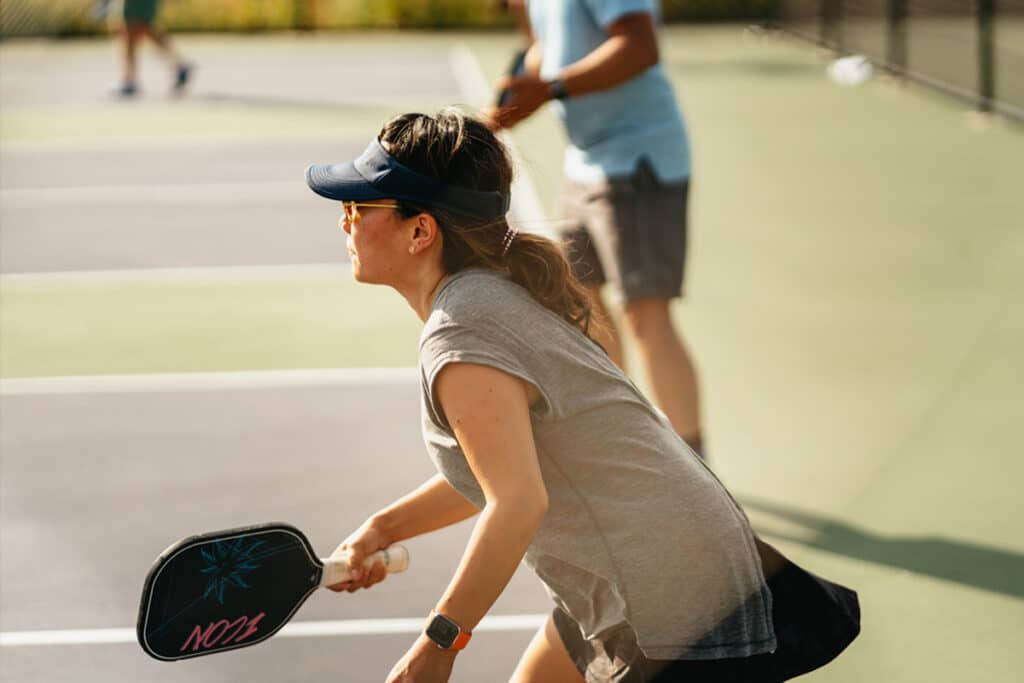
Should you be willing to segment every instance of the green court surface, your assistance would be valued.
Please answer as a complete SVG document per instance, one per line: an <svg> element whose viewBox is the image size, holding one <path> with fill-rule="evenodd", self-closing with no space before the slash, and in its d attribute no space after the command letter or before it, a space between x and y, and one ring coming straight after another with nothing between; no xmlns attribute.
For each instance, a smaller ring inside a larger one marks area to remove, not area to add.
<svg viewBox="0 0 1024 683"><path fill-rule="evenodd" d="M669 27L661 49L690 125L695 159L686 297L676 307L677 320L700 366L709 453L717 470L746 506L757 528L800 562L861 592L864 634L836 664L807 678L822 682L1014 681L1024 666L1024 525L1020 515L1024 454L1019 435L1024 399L1024 130L970 116L957 102L882 79L851 89L828 82L822 57L803 44L748 34L738 27ZM0 294L0 374L6 378L60 375L413 365L418 322L394 292L356 286L341 269L311 273L183 278L166 275L97 279L4 277ZM44 101L0 111L2 145L129 145L141 137L369 136L390 111L437 108L441 97L361 104L210 100L144 102L145 118L119 105L94 102L54 109ZM297 38L181 38L181 45L213 61L238 48L317 58L321 51L387 44L411 55L442 52L455 43L467 44L490 79L498 76L515 43L511 34L378 35L370 37L322 37L300 45ZM513 136L544 205L554 213L564 141L557 122L547 113L523 125ZM6 68L41 47L15 43L0 47ZM47 45L56 57L107 49L92 43Z"/></svg>
<svg viewBox="0 0 1024 683"><path fill-rule="evenodd" d="M391 290L355 286L346 268L335 271L302 275L250 277L229 280L196 278L183 282L153 280L120 282L96 281L74 285L46 282L6 287L0 297L0 322L4 334L0 362L6 377L164 372L227 371L262 369L407 366L415 365L419 322L400 296Z"/></svg>

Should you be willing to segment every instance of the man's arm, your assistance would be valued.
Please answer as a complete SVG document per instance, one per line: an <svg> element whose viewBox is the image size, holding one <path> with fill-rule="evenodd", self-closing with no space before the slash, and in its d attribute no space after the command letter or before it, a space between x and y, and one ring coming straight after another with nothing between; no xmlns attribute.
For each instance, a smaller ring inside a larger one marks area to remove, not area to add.
<svg viewBox="0 0 1024 683"><path fill-rule="evenodd" d="M529 47L524 58L524 67L523 74L539 78L543 53L543 47L541 42L535 40Z"/></svg>
<svg viewBox="0 0 1024 683"><path fill-rule="evenodd" d="M653 17L647 13L633 13L622 16L608 27L609 37L599 46L576 62L565 67L558 76L569 98L613 88L637 76L658 63L659 55ZM508 89L513 94L507 106L488 113L496 128L511 127L529 116L550 99L549 83L539 77L539 42L530 47L538 64L537 71L528 70L522 76L506 78L498 84L499 89Z"/></svg>
<svg viewBox="0 0 1024 683"><path fill-rule="evenodd" d="M530 23L528 10L526 0L507 0L506 5L516 24L517 30L524 40L524 44L529 45L534 40Z"/></svg>
<svg viewBox="0 0 1024 683"><path fill-rule="evenodd" d="M577 96L612 88L642 73L659 62L659 56L656 33L652 16L646 12L624 15L608 27L609 38L595 49L576 62L566 67L559 76L570 96Z"/></svg>

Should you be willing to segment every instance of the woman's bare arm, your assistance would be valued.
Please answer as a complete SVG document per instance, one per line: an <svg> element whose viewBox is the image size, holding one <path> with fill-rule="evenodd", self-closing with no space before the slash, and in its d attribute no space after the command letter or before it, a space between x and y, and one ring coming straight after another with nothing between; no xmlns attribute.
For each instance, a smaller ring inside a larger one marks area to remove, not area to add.
<svg viewBox="0 0 1024 683"><path fill-rule="evenodd" d="M390 544L437 530L462 521L478 513L479 509L460 494L438 473L415 490L373 515L367 522L378 530Z"/></svg>
<svg viewBox="0 0 1024 683"><path fill-rule="evenodd" d="M523 380L491 367L466 363L453 363L442 370L435 385L438 398L471 468L485 495L486 502L454 577L436 607L437 611L456 621L463 629L471 631L493 605L520 563L547 510L548 498L541 474L530 419L530 397L537 391Z"/></svg>

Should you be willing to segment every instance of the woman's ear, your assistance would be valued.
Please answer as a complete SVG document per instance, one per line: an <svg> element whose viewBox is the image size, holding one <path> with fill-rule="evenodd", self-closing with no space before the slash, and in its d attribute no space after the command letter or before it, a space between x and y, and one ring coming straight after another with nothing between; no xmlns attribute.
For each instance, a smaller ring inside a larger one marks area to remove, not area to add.
<svg viewBox="0 0 1024 683"><path fill-rule="evenodd" d="M441 237L440 229L434 217L428 213L422 212L411 218L411 231L409 250L410 254L415 254L424 251L440 241Z"/></svg>

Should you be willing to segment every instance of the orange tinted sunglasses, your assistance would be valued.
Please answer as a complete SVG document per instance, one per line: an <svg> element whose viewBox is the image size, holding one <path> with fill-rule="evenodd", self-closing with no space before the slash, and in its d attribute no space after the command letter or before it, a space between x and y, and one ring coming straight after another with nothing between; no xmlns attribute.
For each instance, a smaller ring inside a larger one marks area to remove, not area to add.
<svg viewBox="0 0 1024 683"><path fill-rule="evenodd" d="M388 204L364 202L359 202L349 201L347 202L342 202L343 214L342 219L351 224L358 220L360 217L358 207L371 207L397 209L397 204Z"/></svg>

